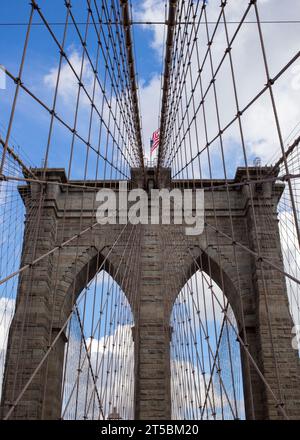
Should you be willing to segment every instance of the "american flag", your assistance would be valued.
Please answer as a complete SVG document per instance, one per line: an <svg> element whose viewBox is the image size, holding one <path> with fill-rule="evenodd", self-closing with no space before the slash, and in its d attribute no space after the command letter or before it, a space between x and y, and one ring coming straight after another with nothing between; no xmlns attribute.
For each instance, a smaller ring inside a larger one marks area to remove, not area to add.
<svg viewBox="0 0 300 440"><path fill-rule="evenodd" d="M159 146L160 136L160 130L158 129L153 133L151 143L151 148L150 153L152 154L157 147Z"/></svg>

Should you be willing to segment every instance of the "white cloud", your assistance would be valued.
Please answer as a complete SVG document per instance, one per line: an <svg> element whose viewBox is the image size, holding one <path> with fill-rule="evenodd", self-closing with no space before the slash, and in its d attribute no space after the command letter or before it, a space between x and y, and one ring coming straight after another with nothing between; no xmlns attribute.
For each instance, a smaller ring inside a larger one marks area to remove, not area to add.
<svg viewBox="0 0 300 440"><path fill-rule="evenodd" d="M166 18L165 13L165 2L158 0L145 0L139 5L134 8L134 19L151 22L164 22ZM161 57L164 45L164 37L165 25L143 25L145 31L150 29L153 33L153 38L150 44L152 48L156 51L158 56Z"/></svg>
<svg viewBox="0 0 300 440"><path fill-rule="evenodd" d="M0 397L1 395L2 387L2 383L4 371L5 361L6 352L9 329L13 315L15 307L15 300L10 298L5 297L1 297L0 300Z"/></svg>
<svg viewBox="0 0 300 440"><path fill-rule="evenodd" d="M142 119L142 123L144 142L144 146L146 155L149 156L149 150L150 140L154 131L157 130L158 126L159 99L161 92L161 80L159 75L154 75L151 79L147 84L143 82L140 83L140 97L141 103L140 103Z"/></svg>
<svg viewBox="0 0 300 440"><path fill-rule="evenodd" d="M224 316L221 309L226 301L220 288L204 273L196 272L182 289L176 300L171 317L171 325L173 329L171 347L171 377L172 405L173 417L179 419L200 418L206 394L207 387L210 381L210 373L215 355ZM218 353L221 371L222 386L217 373L218 361L212 377L212 381L206 401L207 414L204 410L203 418L213 419L212 413L216 412L216 419L222 418L222 406L225 418L232 419L235 408L235 400L231 374L233 373L238 414L239 418L244 418L244 411L243 392L240 386L242 382L242 375L239 344L236 339L236 334L229 324L223 328L220 346ZM233 325L236 325L235 317L230 306L227 312ZM221 398L220 387L225 387L230 405L224 392ZM212 290L207 286L212 284ZM229 345L231 352L229 356Z"/></svg>
<svg viewBox="0 0 300 440"><path fill-rule="evenodd" d="M131 325L123 325L119 324L112 333L104 336L98 340L89 338L86 341L86 345L89 352L90 360L94 375L98 376L97 385L97 392L100 398L105 419L112 412L115 406L119 414L124 419L133 419L134 389L134 347L133 343ZM64 419L74 419L75 415L74 408L76 403L77 385L80 398L77 404L77 412L76 419L82 419L86 416L90 419L99 417L98 401L85 350L83 346L80 364L81 372L79 380L77 383L77 370L79 363L80 334L76 336L76 326L73 321L72 331L70 337L63 410ZM93 407L96 409L93 414Z"/></svg>
<svg viewBox="0 0 300 440"><path fill-rule="evenodd" d="M257 24L244 24L232 48L232 54L241 109L263 88L266 82L266 77L258 33ZM242 120L248 157L260 156L263 162L268 161L274 154L279 156L281 152L269 95L268 92L260 99L243 115ZM281 24L262 24L271 76L274 76L299 49L298 44L299 25ZM274 94L281 127L284 139L288 136L291 131L300 120L300 108L298 104L300 99L300 88L294 86L298 83L297 71L290 69L274 87ZM219 102L221 124L223 128L236 114L231 75L228 62L225 62L218 75L216 84ZM300 3L296 0L290 0L288 9L283 2L277 0L260 0L258 4L261 20L293 19L300 16ZM238 157L239 163L243 166L243 155L239 130L237 124L224 133L225 155L229 162ZM150 19L161 20L163 16L163 4L159 9L157 0L146 0L136 11L137 17L144 20ZM225 49L227 45L224 27L220 26L215 36L211 50L213 55L214 68L216 68L223 55ZM210 140L218 133L214 98L213 93L209 93L206 100L207 121ZM239 20L248 5L244 0L229 1L225 9L227 21ZM158 26L146 26L147 31L152 29L152 39L150 47L157 49L157 56L160 61L162 46L162 29ZM207 40L205 26L201 25L198 37L200 59L202 59L207 49ZM216 20L220 12L219 2L211 0L206 8L209 22ZM157 121L157 106L142 106L142 119ZM197 125L200 150L206 145L201 111L198 113ZM212 76L208 60L202 76L205 91ZM197 152L195 127L191 129L191 145L192 155ZM192 57L192 69L195 83L198 68L195 52ZM229 38L233 35L237 25L228 24ZM217 141L211 149L212 153L217 150L216 155L221 155ZM196 107L200 100L199 83L195 95ZM141 91L142 100L144 92L148 93L151 87L155 91L155 85L151 84L147 89ZM250 21L256 20L253 10L246 19ZM229 146L234 145L235 154ZM188 95L191 87L188 80ZM208 28L213 31L213 24ZM188 160L190 155L188 150ZM216 171L220 173L220 168Z"/></svg>
<svg viewBox="0 0 300 440"><path fill-rule="evenodd" d="M281 205L283 209L279 213L279 227L281 239L281 244L283 257L284 267L287 272L288 273L297 279L300 279L300 254L294 218L292 211ZM300 285L286 277L287 289L289 299L290 309L295 325L300 325Z"/></svg>
<svg viewBox="0 0 300 440"><path fill-rule="evenodd" d="M69 62L63 61L60 71L58 65L53 66L43 78L43 84L50 90L54 91L57 84L57 79L59 75L58 90L58 98L62 100L62 104L67 108L72 111L73 116L77 99L79 87L78 81L79 77L87 92L85 92L82 87L80 95L79 105L84 107L85 111L90 110L91 106L91 101L94 92L94 103L100 113L102 114L101 110L103 95L97 79L95 81L95 76L91 65L86 55L82 63L83 56L78 47L72 45L67 49L67 54ZM107 103L105 100L103 118L107 123L109 111L107 101L113 109L115 105L115 98L110 96L110 88L107 81L105 90ZM97 78L101 78L99 74ZM110 98L113 101L110 103Z"/></svg>
<svg viewBox="0 0 300 440"><path fill-rule="evenodd" d="M241 109L245 106L266 83L266 79L256 24L244 24L232 48L232 54ZM269 95L267 91L242 117L247 152L249 157L260 156L263 162L280 153L280 147ZM274 24L264 24L263 29L271 75L275 74L298 50L298 25ZM285 139L300 120L300 109L298 103L300 99L300 88L294 86L298 84L298 72L296 64L273 88L281 127ZM147 83L141 79L139 84L145 152L149 152L149 141L153 132L158 126L161 91L161 78L158 72ZM235 116L236 112L231 75L228 62L225 62L218 75L216 84L219 102L221 125L225 125ZM64 106L74 111L78 89L78 81L68 65L65 61L61 70L59 90L59 98ZM270 8L270 1L259 1L258 3L262 19L267 20L282 18L292 18L300 16L300 4L295 0L291 0L288 10L282 2L276 1L276 8ZM134 8L134 19L148 21L164 21L165 17L164 2L157 0L147 0ZM234 155L238 163L243 164L243 155L240 135L237 123L224 133L225 157L230 162ZM154 49L160 63L165 42L163 36L165 26L155 25L146 25L142 27L147 33L151 32L150 48ZM209 139L213 138L218 132L213 92L207 95L206 108ZM218 65L226 47L226 40L224 28L220 26L211 49L214 60L214 69ZM234 0L225 7L227 21L239 20L246 6L244 0ZM81 68L81 53L74 46L68 49L70 61L79 77ZM83 82L91 95L93 83L93 73L86 58L83 67ZM198 36L200 59L204 56L207 46L205 27L201 24ZM54 90L56 84L58 68L54 66L44 78L45 86ZM204 128L201 110L196 118L200 150L205 146ZM208 21L216 20L220 11L218 2L211 1L207 7ZM211 80L211 71L207 62L202 74L204 91ZM191 149L193 156L197 150L195 126L191 128ZM87 111L90 107L88 99L82 91L79 105ZM195 83L197 71L196 55L195 50L192 59L193 78ZM100 89L97 85L95 101L99 108L102 101ZM199 84L195 94L195 106L201 101ZM211 147L212 154L220 156L220 149L216 141L216 146ZM81 115L79 126L84 132L86 123L85 117ZM104 111L104 120L108 121L109 110L105 104ZM229 24L228 28L230 37L237 26ZM253 11L247 19L251 21L255 19ZM204 156L202 154L202 162L206 168ZM192 109L190 109L190 120L192 115ZM188 150L188 160L191 155ZM210 31L214 28L211 24Z"/></svg>

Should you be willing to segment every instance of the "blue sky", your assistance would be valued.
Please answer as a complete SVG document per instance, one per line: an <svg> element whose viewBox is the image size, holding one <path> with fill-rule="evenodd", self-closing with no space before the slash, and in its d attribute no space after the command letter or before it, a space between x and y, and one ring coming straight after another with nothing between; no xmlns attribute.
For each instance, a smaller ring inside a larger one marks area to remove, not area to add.
<svg viewBox="0 0 300 440"><path fill-rule="evenodd" d="M11 144L19 144L21 148L30 158L34 165L40 166L42 162L49 128L49 113L21 90L19 95L11 138ZM23 83L51 108L54 89L53 85L45 85L45 78L52 70L57 68L59 58L58 49L44 26L33 26L31 31L23 76ZM136 25L134 30L135 48L139 81L146 87L154 76L158 75L161 69L161 63L155 50L151 48L151 32ZM2 26L0 28L1 39L0 64L6 67L16 77L21 59L26 30L26 26ZM71 136L69 132L55 121L49 161L49 166L63 166L67 168L70 151ZM30 10L29 2L20 2L20 0L13 0L8 3L1 2L1 23L27 23ZM0 90L0 132L4 137L7 127L15 86L11 80L7 78L7 90ZM39 4L45 16L49 22L63 22L66 14L64 4L61 0L45 1L41 0ZM81 51L79 39L74 29L71 25L68 30L66 45L66 51L69 56L76 55L79 63ZM75 178L83 178L82 165L85 159L86 149L75 140L75 155L74 164L71 175ZM85 21L86 15L85 2L74 1L72 11L79 21ZM58 112L71 126L74 119L72 110L58 100ZM87 115L83 109L79 116L80 133L87 138ZM89 51L94 58L96 51L96 36L91 32L88 42ZM53 26L57 40L62 41L63 26ZM91 158L88 170L91 178L95 175L94 158ZM95 123L94 132L95 136L91 143L96 144L96 138L97 128ZM34 22L40 22L39 16L35 14ZM79 27L83 34L85 25Z"/></svg>
<svg viewBox="0 0 300 440"><path fill-rule="evenodd" d="M134 27L135 47L137 58L137 68L139 75L144 81L148 82L155 73L160 73L161 65L155 52L150 46L152 39L152 31L137 25ZM1 63L14 72L18 67L21 56L23 43L26 31L26 26L1 26L0 30L1 34ZM52 51L53 45L46 31L41 27L37 27L33 30L30 45L29 56L32 69L38 68L41 74L49 69L57 59L57 53ZM29 2L20 0L12 0L9 2L2 2L0 7L1 15L0 23L25 23L28 21L30 9ZM49 22L63 22L65 17L65 8L61 0L51 0L51 2L44 0L38 2ZM59 39L62 39L63 26L54 26L55 32ZM83 21L86 14L85 8L82 8L79 20ZM78 0L73 2L79 12L80 2ZM42 22L36 14L34 22ZM138 0L133 0L134 6L139 4ZM81 2L83 6L85 2Z"/></svg>
<svg viewBox="0 0 300 440"><path fill-rule="evenodd" d="M136 69L138 76L145 151L149 153L149 140L152 132L157 129L160 97L160 76L162 68L163 26L133 26L136 57ZM25 85L50 106L52 101L54 89L53 83L58 63L58 50L45 26L34 26L30 37L23 78ZM43 161L49 127L49 114L22 91L18 99L17 108L10 141L14 146L18 143L34 165L40 166ZM265 83L265 75L263 70L257 37L257 32L253 32L253 25L246 25L241 31L241 37L232 50L235 64L241 105L245 104ZM263 97L244 117L243 123L249 164L258 155L264 162L281 153L268 97ZM294 55L298 47L299 24L289 25L270 25L263 25L263 29L271 74L276 74L283 65ZM283 135L286 140L300 119L299 101L300 87L294 87L299 65L294 65L282 78L274 88ZM2 26L0 28L0 64L17 76L27 26ZM67 167L69 161L71 138L70 133L55 121L49 159L49 166ZM266 20L279 19L294 19L300 16L300 3L296 0L290 0L288 9L280 0L259 0L261 18ZM232 126L224 140L228 177L234 177L236 165L245 165L237 126ZM12 0L0 4L0 23L16 22L27 23L30 11L29 1ZM134 20L164 20L164 2L159 0L146 0L142 2L133 0ZM218 93L222 104L220 110L223 126L235 113L232 97L232 87L220 87L228 81L228 72L225 68L220 73ZM0 133L4 136L7 126L15 85L8 78L6 90L0 90ZM63 0L40 0L38 3L49 22L64 22L66 11ZM58 112L62 118L71 124L73 119L74 101L70 88L59 97ZM84 178L83 168L86 152L85 147L76 139L74 148L75 152L70 175L75 178ZM74 28L70 27L67 37L66 48L67 54L80 60L80 44ZM220 148L217 142L211 148L213 168L212 172L215 177L223 177ZM239 19L245 7L245 2L237 0L228 4L228 18ZM72 10L78 21L85 21L87 12L83 0L74 0ZM79 114L79 131L86 139L87 133L87 112L82 108ZM216 133L216 125L213 104L208 104L210 135L212 139ZM214 20L219 9L219 2L211 0L207 8L208 18ZM88 168L88 177L95 177L95 154L91 153ZM215 42L215 59L224 49L224 39L220 33L220 39ZM95 35L91 35L88 42L90 52L95 55ZM207 159L203 153L202 158L204 177L208 177ZM53 27L59 42L62 38L63 26ZM92 144L96 145L98 128L96 123L93 129ZM201 146L206 145L203 136L203 127L199 118ZM121 178L114 170L108 170L108 178L112 172L112 177ZM35 14L34 22L39 22L39 16ZM229 31L235 30L233 25ZM85 26L80 26L82 32ZM201 51L207 44L203 44Z"/></svg>
<svg viewBox="0 0 300 440"><path fill-rule="evenodd" d="M139 82L140 103L144 136L144 146L147 155L151 133L158 127L160 91L160 76L162 68L163 26L137 26L133 28L136 57L136 66ZM58 50L44 26L33 26L30 38L24 71L24 82L37 96L50 105L52 101L54 89L53 80L58 63ZM10 141L14 146L18 143L37 167L42 164L49 128L49 114L21 90L19 98ZM263 162L281 153L270 107L267 97L259 100L243 121L249 164L257 156L261 157ZM257 37L257 32L253 32L253 25L245 25L241 32L240 40L233 49L238 84L247 85L239 90L241 103L245 104L265 83L265 76L262 66ZM300 25L268 25L263 27L271 74L275 74L296 52ZM292 86L296 77L298 64L295 71L291 68L274 89L283 135L286 140L300 119L299 100L299 89ZM17 76L27 26L2 26L0 28L0 63ZM55 121L49 160L49 166L67 167L69 161L71 138L70 133ZM300 3L296 0L290 0L288 9L280 0L258 0L262 19L294 19L300 16ZM236 166L244 163L237 126L233 126L227 133L225 140L226 152L225 158L229 177L234 176ZM30 11L29 1L12 0L0 4L0 23L16 22L27 23ZM164 20L164 2L157 0L146 0L142 2L133 0L134 18L140 20ZM7 90L0 90L0 134L5 134L15 86L10 79L7 79ZM49 22L63 22L66 11L62 0L40 0L38 3ZM218 89L222 105L220 109L223 126L234 114L231 86ZM83 164L85 160L85 147L76 140L74 160L70 176L83 179ZM69 56L77 56L80 60L80 44L74 28L70 27L67 34L66 50ZM60 116L71 124L73 119L72 99L68 96L68 103L60 97L58 107ZM213 176L223 177L220 149L218 143L210 149L213 156ZM228 18L239 19L246 4L241 0L228 3ZM72 11L79 22L84 21L87 13L84 1L74 0ZM81 108L79 119L80 134L87 135L87 113ZM210 0L207 8L208 18L214 20L219 9L217 1ZM215 117L212 104L208 119L211 126L210 138L216 134ZM92 153L88 166L88 176L92 178L95 174L95 154ZM220 73L218 84L226 84L228 73L225 68ZM95 36L91 35L88 41L90 52L95 55ZM59 42L62 38L63 26L53 26ZM219 40L215 42L215 57L224 50ZM208 176L206 159L203 154L202 161L205 176ZM92 145L96 144L97 123L95 124ZM204 130L199 119L200 135ZM38 14L35 14L34 22L39 22ZM52 79L45 83L52 71ZM121 178L116 172L112 177ZM201 138L201 145L206 144ZM80 26L82 32L85 26Z"/></svg>

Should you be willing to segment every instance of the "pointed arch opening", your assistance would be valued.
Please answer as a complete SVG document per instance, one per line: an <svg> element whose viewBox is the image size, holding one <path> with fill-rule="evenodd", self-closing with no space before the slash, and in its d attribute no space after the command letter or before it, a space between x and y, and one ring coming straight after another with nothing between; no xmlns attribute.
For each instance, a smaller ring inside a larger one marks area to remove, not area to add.
<svg viewBox="0 0 300 440"><path fill-rule="evenodd" d="M217 283L203 270L196 270L185 283L176 298L172 309L170 321L172 336L170 345L171 353L171 385L172 419L216 420L229 419L245 419L245 412L242 367L240 347L237 337L239 332L237 321L229 300Z"/></svg>
<svg viewBox="0 0 300 440"><path fill-rule="evenodd" d="M80 293L76 302L75 312L71 319L66 333L67 339L64 358L64 368L62 382L62 419L132 419L134 408L134 344L132 336L132 328L134 324L133 316L129 302L120 286L106 270L101 270L87 286Z"/></svg>
<svg viewBox="0 0 300 440"><path fill-rule="evenodd" d="M132 263L128 255L124 252L121 258L118 252L114 252L111 247L103 247L99 248L93 246L86 248L82 248L81 253L76 249L68 254L69 263L60 276L60 281L57 291L57 297L59 309L57 316L65 317L71 308L72 314L65 331L62 354L58 362L62 363L60 384L61 392L61 418L70 420L83 419L132 419L134 415L134 343L133 339L134 311L137 293L136 279L131 275Z"/></svg>

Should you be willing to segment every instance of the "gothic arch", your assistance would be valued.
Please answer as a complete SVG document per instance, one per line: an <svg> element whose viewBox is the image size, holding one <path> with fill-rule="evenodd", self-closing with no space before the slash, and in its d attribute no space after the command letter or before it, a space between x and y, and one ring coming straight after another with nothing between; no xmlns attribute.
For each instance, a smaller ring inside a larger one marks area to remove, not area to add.
<svg viewBox="0 0 300 440"><path fill-rule="evenodd" d="M68 287L65 293L65 297L77 301L80 305L70 321L66 330L68 346L64 349L64 371L62 383L62 419L72 419L93 418L92 404L86 407L87 400L91 402L92 396L94 396L95 407L98 408L99 403L95 396L106 394L108 387L106 378L103 384L101 379L97 382L97 394L93 384L87 381L90 368L89 364L94 366L93 376L98 378L99 371L101 364L106 373L110 368L110 376L114 377L113 384L121 384L120 389L116 385L115 392L101 402L102 411L99 415L100 418L119 411L123 418L125 412L133 417L134 389L134 341L132 337L134 322L132 307L124 290L127 286L124 280L124 274L114 266L105 254L107 249L102 249L99 253L97 248L93 246L80 253L65 272L62 283L66 287L64 283L68 280ZM76 413L72 407L74 399L74 388L70 392L65 385L72 376L74 368L74 358L76 358L77 371L81 370L77 382L82 394L89 395L89 400L81 399L76 404ZM76 336L76 326L77 332L80 324L85 335L84 353L89 352L89 362L84 362L85 357L80 355L78 345L82 344ZM123 320L116 317L111 306L118 300L123 312ZM131 386L128 385L128 378L125 382L121 370L115 367L125 361L126 369L126 378L131 376ZM127 407L122 409L114 405L120 398L127 401ZM118 353L120 345L126 343L127 358L123 347L122 357ZM110 356L114 356L116 360L112 370L109 359ZM107 341L118 340L118 345L114 346ZM87 286L90 286L90 294L85 295ZM103 350L104 345L108 349L107 356ZM93 331L91 331L91 322L93 322ZM103 308L96 307L101 303ZM98 358L100 366L97 367ZM95 278L96 274L100 275Z"/></svg>
<svg viewBox="0 0 300 440"><path fill-rule="evenodd" d="M185 259L179 264L180 268L178 272L178 283L175 291L170 293L171 297L170 308L169 312L171 313L175 300L182 289L192 276L198 271L202 271L208 275L218 286L224 293L234 313L239 329L241 329L242 324L241 305L236 280L236 275L237 269L233 262L229 266L227 260L219 254L219 256L210 245L205 250L198 246L194 246L192 249L192 255L187 255Z"/></svg>
<svg viewBox="0 0 300 440"><path fill-rule="evenodd" d="M78 296L82 291L91 281L95 276L99 270L105 270L119 286L125 295L131 308L133 315L135 314L135 304L133 304L132 292L129 290L125 272L133 269L126 266L126 258L122 267L118 262L118 255L115 255L113 251L107 256L111 247L107 245L97 247L93 245L85 248L79 252L75 246L73 252L68 249L65 256L63 256L65 263L59 275L59 279L57 287L57 295L58 299L56 307L62 323L72 308Z"/></svg>
<svg viewBox="0 0 300 440"><path fill-rule="evenodd" d="M281 388L286 410L290 417L299 417L299 361L297 353L291 348L290 339L292 323L288 310L285 279L281 272L266 264L262 275L261 263L253 254L257 254L256 243L253 239L253 219L247 192L235 185L228 193L235 211L230 218L225 190L220 184L220 189L214 190L217 212L213 206L210 192L206 192L206 211L207 225L201 237L187 237L183 225L140 225L136 248L132 246L136 264L131 264L129 259L117 269L128 242L135 245L129 234L118 238L123 229L121 225L106 225L93 229L93 198L86 198L85 215L82 221L78 213L78 191L74 190L68 194L68 209L65 228L62 223L66 193L57 185L45 198L39 238L37 242L37 255L46 255L34 268L35 279L31 287L29 272L24 272L18 290L21 306L28 293L34 305L28 317L29 324L26 328L27 347L21 351L20 361L34 370L48 346L50 323L53 310L51 300L56 280L55 265L58 252L49 254L60 243L64 243L75 237L74 242L60 248L62 260L58 273L60 302L55 305L58 309L66 296L70 299L75 276L75 287L78 294L86 279L90 279L97 270L97 258L103 259L117 240L118 244L109 255L109 270L129 299L132 293L121 284L122 272L128 262L127 280L134 274L136 281L137 300L133 303L129 300L135 320L135 419L168 419L170 415L170 343L169 320L172 306L182 287L196 270L198 264L222 288L230 303L240 327L241 321L240 298L245 319L248 356L242 355L243 361L246 417L251 419L250 402L250 384L253 390L253 404L256 419L277 419L283 416L278 410L278 396ZM61 405L60 393L61 381L56 367L63 362L65 335L61 334L62 323L57 321L52 333L53 337L60 336L51 355L46 407L47 411L43 413L42 403L44 394L45 368L41 370L14 413L14 418L59 418ZM262 256L282 266L277 218L274 212L281 190L277 185L272 186L271 202L261 209L262 193L256 193L254 203L258 213L258 230L256 235L261 244ZM13 382L16 360L19 356L18 344L23 314L22 307L18 307L11 327L7 361L7 380L4 388L2 406L5 414L14 398ZM266 281L275 354L282 382L280 388L276 379L267 318L263 274ZM24 264L31 262L31 243L24 247ZM263 381L252 364L246 370L249 353L262 373ZM232 218L234 239L243 246L234 246L230 239ZM133 176L132 184L141 187L144 183ZM265 215L270 219L267 234L264 219ZM208 225L218 225L221 235ZM263 380L267 381L275 396L270 393ZM56 179L57 171L47 173ZM163 187L172 186L166 178ZM269 243L270 233L275 239L274 243ZM61 317L61 308L53 314ZM79 232L84 229L86 233L79 237ZM21 382L17 392L23 388Z"/></svg>
<svg viewBox="0 0 300 440"><path fill-rule="evenodd" d="M240 346L235 332L240 330L231 302L238 307L236 303L238 294L233 282L226 271L220 268L218 264L205 253L201 251L201 256L195 256L194 264L190 266L188 276L183 278L183 283L172 305L170 317L171 335L170 346L172 419L206 419L219 418L225 414L229 419L244 418L245 412L243 387L247 372L242 367L242 355ZM226 311L231 323L224 321L223 307L223 294L229 302ZM232 378L232 383L225 385L225 381L228 371ZM222 350L214 346L216 336ZM214 374L210 376L211 361L214 365ZM182 396L182 386L183 382L186 388L184 398ZM186 349L182 350L182 345L186 345Z"/></svg>

